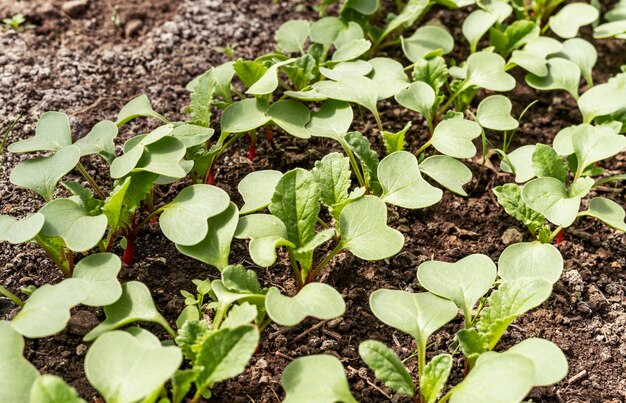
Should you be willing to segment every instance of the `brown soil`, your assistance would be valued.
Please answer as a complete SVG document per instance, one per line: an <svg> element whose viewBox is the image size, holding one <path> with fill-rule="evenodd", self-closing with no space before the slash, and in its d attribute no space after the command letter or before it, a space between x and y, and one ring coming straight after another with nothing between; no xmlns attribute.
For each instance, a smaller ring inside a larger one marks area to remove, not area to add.
<svg viewBox="0 0 626 403"><path fill-rule="evenodd" d="M61 1L0 1L0 17L22 12L35 27L19 35L7 30L0 31L0 112L3 127L22 113L23 117L8 142L32 135L37 117L48 109L68 112L75 136L82 136L97 120L112 119L123 104L138 94L147 93L156 109L173 119L180 118L188 99L183 85L208 68L228 60L217 48L236 44L235 57L251 58L272 49L273 31L288 18L316 18L312 8L298 2L191 0L176 2L164 0L140 1L90 0L84 10L63 10ZM407 239L403 252L386 262L362 262L345 253L335 258L323 279L341 291L348 306L343 318L320 324L312 319L290 330L271 326L263 333L261 349L241 376L216 386L213 401L279 401L284 394L278 383L283 369L292 358L319 353L333 354L343 361L355 397L362 402L386 401L391 393L376 381L357 355L358 343L370 338L390 344L403 358L415 349L408 337L379 323L368 310L368 296L379 287L416 291L415 267L427 259L455 261L470 253L484 253L496 259L505 247L500 236L511 226L525 233L498 205L489 189L512 179L479 166L479 159L468 164L475 173L468 199L446 193L441 204L421 211L390 210L390 225L402 231ZM535 389L531 396L535 401L596 402L622 402L626 401L626 237L590 219L581 219L569 230L559 247L567 264L562 278L556 285L553 297L539 308L519 319L506 333L499 348L505 348L528 337L539 336L555 342L565 351L571 368L568 377L557 386ZM193 290L192 278L217 277L218 272L180 254L156 229L150 229L139 238L135 265L123 269L122 280L136 279L148 284L160 310L172 323L184 305L179 289ZM295 167L311 168L314 161L336 147L329 141L304 142L278 135L274 143L261 142L255 162L248 162L244 143L234 147L220 163L217 184L239 201L235 184L250 171L268 168L286 170ZM561 92L536 93L521 83L511 95L516 114L535 98L541 100L531 109L518 134L515 145L539 142L549 143L558 130L581 120L572 98ZM75 325L57 336L28 342L25 354L42 372L61 375L90 402L98 396L83 376L83 360L87 345L81 342L81 330ZM22 286L57 282L62 277L36 245L11 246L5 243L0 254L0 283L17 293ZM4 153L0 183L0 210L18 217L36 210L42 202L8 183L8 171L24 157ZM595 82L603 82L626 62L623 41L598 41L599 59ZM293 280L284 261L272 268L258 271L262 284L294 291ZM382 108L389 129L401 128L412 116L394 106ZM441 19L460 38L459 12L437 11L427 17ZM436 348L445 351L460 323L452 323L432 339ZM250 266L244 242L235 242L230 260ZM605 166L607 174L625 171L626 157L624 152ZM381 148L368 115L355 128L371 135L374 147ZM150 127L143 121L124 128L119 142ZM597 190L624 205L626 198L622 187ZM16 310L8 300L0 297L0 318L10 318ZM100 179L106 178L106 167L94 158L88 168ZM416 143L424 131L422 126L414 125L411 136Z"/></svg>

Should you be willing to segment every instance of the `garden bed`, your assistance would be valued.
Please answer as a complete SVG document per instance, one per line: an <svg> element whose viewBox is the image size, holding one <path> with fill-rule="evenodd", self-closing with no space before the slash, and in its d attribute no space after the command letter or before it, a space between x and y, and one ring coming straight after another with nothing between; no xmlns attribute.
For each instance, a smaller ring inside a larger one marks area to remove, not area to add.
<svg viewBox="0 0 626 403"><path fill-rule="evenodd" d="M207 69L229 60L226 54L215 49L236 44L234 56L250 59L274 49L273 31L290 18L316 19L318 14L308 5L297 2L187 0L176 6L170 1L137 2L115 8L116 1L91 1L84 11L62 9L61 2L39 0L18 2L0 1L0 16L22 12L35 27L21 34L0 30L0 85L0 113L5 124L23 114L7 144L32 136L37 118L47 110L67 111L75 137L84 135L98 120L112 119L128 100L145 92L156 110L173 120L181 119L189 98L184 85ZM390 208L388 225L406 236L403 252L385 261L365 262L345 252L334 258L321 279L336 288L346 300L346 311L342 318L321 322L311 319L289 329L270 324L263 332L260 347L244 373L213 388L213 401L280 401L285 395L278 382L285 366L293 359L312 354L332 354L343 362L354 398L362 402L384 401L394 394L377 381L358 355L358 344L367 339L382 340L403 357L415 350L410 337L378 322L367 305L370 293L382 287L417 292L416 267L427 260L456 261L475 252L497 259L510 241L502 235L513 227L525 242L533 239L497 202L491 188L511 181L511 176L482 166L479 156L467 164L474 174L466 198L445 191L441 203L418 211ZM549 301L514 322L502 339L501 350L530 337L541 337L558 344L569 361L569 375L555 386L534 389L530 396L534 401L593 402L626 400L626 236L590 218L581 219L565 232L565 240L558 245L566 265ZM138 239L134 264L122 268L120 280L139 280L149 287L159 310L171 324L185 305L179 290L194 290L193 279L219 278L218 271L179 253L156 226L145 230ZM272 142L260 139L255 159L249 162L246 142L239 142L220 159L215 184L227 192L238 206L242 203L236 185L248 173L266 168L285 172L295 167L312 168L315 161L330 152L342 150L327 139L300 140L277 134ZM81 337L104 316L101 308L75 308L68 329L53 337L26 341L25 356L43 373L60 375L89 402L98 396L84 376L83 361L88 346ZM524 117L512 148L537 142L549 144L561 128L581 122L575 101L563 91L538 92L525 85L520 75L516 89L507 96L512 100L515 117L533 100L539 100ZM0 284L17 293L22 286L56 283L63 275L35 244L13 246L4 242L0 258ZM9 183L9 172L24 156L4 152L0 184L0 208L3 214L22 216L41 208L39 199ZM595 41L599 55L593 81L603 83L626 62L623 42L609 39ZM285 254L279 254L279 260L273 268L257 270L261 284L293 294L297 288ZM386 104L380 108L388 130L399 130L414 116L397 105ZM438 18L460 39L460 22L467 11L436 10L425 19ZM438 349L445 351L461 321L459 317L430 340ZM356 120L352 128L371 135L372 147L383 154L369 113ZM129 124L120 130L119 145L127 138L157 126L142 120ZM606 196L626 206L626 195L620 183L595 190L598 196ZM233 242L231 262L252 266L244 240ZM85 164L94 177L104 183L108 168L95 157ZM626 153L600 165L614 175L626 169ZM0 319L12 318L16 310L9 300L0 297ZM425 133L417 127L407 137L409 143ZM165 334L159 327L146 327L158 335ZM161 196L171 199L177 192L173 189ZM406 367L414 373L416 363L408 361ZM451 380L460 380L463 374L453 372ZM118 28L110 21L119 17ZM590 37L589 28L582 35Z"/></svg>

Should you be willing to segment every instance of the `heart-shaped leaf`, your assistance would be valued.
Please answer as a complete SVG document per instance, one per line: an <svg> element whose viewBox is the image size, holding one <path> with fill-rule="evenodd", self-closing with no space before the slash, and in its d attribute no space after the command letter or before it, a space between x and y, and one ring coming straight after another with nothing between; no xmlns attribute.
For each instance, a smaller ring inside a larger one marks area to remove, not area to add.
<svg viewBox="0 0 626 403"><path fill-rule="evenodd" d="M97 339L87 352L85 359L85 373L89 381L108 402L131 403L147 397L164 384L174 373L182 362L182 353L178 347L170 346L166 347L147 345L129 333L122 331L115 331L103 335Z"/></svg>
<svg viewBox="0 0 626 403"><path fill-rule="evenodd" d="M477 150L472 141L474 139L480 136L482 131L480 126L475 122L459 118L453 118L441 121L435 128L430 141L437 151L454 158L470 158L474 156Z"/></svg>
<svg viewBox="0 0 626 403"><path fill-rule="evenodd" d="M414 387L412 378L400 359L392 350L382 343L374 340L368 340L359 344L359 354L371 370L375 372L376 378L383 382L385 386L393 390L402 395L411 397L414 396Z"/></svg>
<svg viewBox="0 0 626 403"><path fill-rule="evenodd" d="M148 117L157 119L167 124L168 120L163 116L154 111L148 98L145 94L137 97L128 102L119 112L115 123L119 127L138 117Z"/></svg>
<svg viewBox="0 0 626 403"><path fill-rule="evenodd" d="M159 221L161 229L166 237L176 244L185 246L198 244L205 238L209 230L208 219L221 213L229 207L230 199L226 192L215 186L199 184L184 188L173 201L164 206Z"/></svg>
<svg viewBox="0 0 626 403"><path fill-rule="evenodd" d="M159 324L167 330L169 334L175 334L168 323L158 311L155 306L149 289L143 283L136 281L131 281L122 285L122 296L114 303L104 307L104 312L107 318L93 329L84 337L84 341L92 341L109 331L114 330L126 325L137 321L152 322Z"/></svg>
<svg viewBox="0 0 626 403"><path fill-rule="evenodd" d="M503 58L497 54L483 51L470 55L467 60L467 83L473 85L493 91L508 91L513 89L516 83L515 79L504 70L505 62Z"/></svg>
<svg viewBox="0 0 626 403"><path fill-rule="evenodd" d="M594 46L592 44L581 38L572 38L564 42L560 55L577 64L585 81L590 85L593 85L592 70L597 60L597 53Z"/></svg>
<svg viewBox="0 0 626 403"><path fill-rule="evenodd" d="M581 72L577 64L569 60L555 56L547 61L548 73L545 77L539 77L529 73L525 78L528 85L539 90L564 90L571 94L576 99L578 99L578 90Z"/></svg>
<svg viewBox="0 0 626 403"><path fill-rule="evenodd" d="M281 25L275 34L275 39L279 50L286 53L290 53L297 52L304 53L304 46L309 36L310 30L310 21L295 19L297 20L290 20Z"/></svg>
<svg viewBox="0 0 626 403"><path fill-rule="evenodd" d="M171 131L170 135L176 138L182 142L186 148L188 148L206 143L213 135L215 131L214 129L194 124L182 124L177 126Z"/></svg>
<svg viewBox="0 0 626 403"><path fill-rule="evenodd" d="M526 145L516 149L508 154L506 159L502 160L500 167L504 172L515 173L515 182L520 183L526 182L535 177L536 176L532 161L532 157L536 149L536 145Z"/></svg>
<svg viewBox="0 0 626 403"><path fill-rule="evenodd" d="M373 69L373 65L363 60L355 60L351 61L339 63L332 68L320 67L320 73L326 77L333 80L338 81L347 76L354 75L367 76Z"/></svg>
<svg viewBox="0 0 626 403"><path fill-rule="evenodd" d="M240 210L240 214L248 214L262 209L268 206L271 202L271 198L280 179L283 175L281 172L273 170L263 170L250 173L241 180L238 185L238 190L244 200L244 204Z"/></svg>
<svg viewBox="0 0 626 403"><path fill-rule="evenodd" d="M572 38L576 36L580 27L591 24L598 19L599 15L598 9L592 5L585 3L576 2L565 5L558 13L550 17L549 22L550 29L556 34L562 38Z"/></svg>
<svg viewBox="0 0 626 403"><path fill-rule="evenodd" d="M421 177L420 171L416 157L411 153L404 151L398 151L387 156L379 164L377 173L378 179L383 189L382 199L386 202L392 204L402 207L412 209L424 208L435 204L441 200L443 192L439 189L432 186Z"/></svg>
<svg viewBox="0 0 626 403"><path fill-rule="evenodd" d="M532 388L536 374L534 365L532 361L520 355L513 354L509 355L499 355L484 361L474 367L467 377L450 391L450 403L467 403L479 401L484 402L506 402L521 401Z"/></svg>
<svg viewBox="0 0 626 403"><path fill-rule="evenodd" d="M479 124L485 128L501 131L515 130L519 125L516 119L511 116L512 103L508 98L502 95L493 95L484 99L479 105L477 111L476 118Z"/></svg>
<svg viewBox="0 0 626 403"><path fill-rule="evenodd" d="M116 157L114 140L118 134L118 128L112 121L105 120L96 124L88 134L74 143L75 146L79 147L82 156L97 154L101 155L107 162L111 163Z"/></svg>
<svg viewBox="0 0 626 403"><path fill-rule="evenodd" d="M547 386L555 384L566 377L568 372L568 364L567 359L561 349L553 343L547 340L539 338L529 338L515 345L507 350L504 354L513 354L520 355L534 362L535 372L534 386ZM481 363L482 356L478 361L477 365Z"/></svg>
<svg viewBox="0 0 626 403"><path fill-rule="evenodd" d="M436 53L447 54L454 48L454 39L446 29L435 25L426 25L419 28L408 38L401 37L401 43L404 54L410 61L414 63L431 55Z"/></svg>
<svg viewBox="0 0 626 403"><path fill-rule="evenodd" d="M310 132L305 128L310 120L310 112L307 107L298 102L289 100L282 100L271 105L266 112L267 116L271 118L273 122L286 132L298 138L307 139L311 137Z"/></svg>
<svg viewBox="0 0 626 403"><path fill-rule="evenodd" d="M105 215L89 216L80 205L69 199L56 199L46 204L39 212L45 217L45 223L39 234L49 237L58 237L63 239L67 247L74 251L80 252L89 250L97 245L104 235L107 227L107 219Z"/></svg>
<svg viewBox="0 0 626 403"><path fill-rule="evenodd" d="M488 292L496 278L496 266L489 257L479 254L472 254L454 263L450 263L438 261L426 261L418 267L417 276L419 284L434 294L452 301L465 313L467 321L471 318L471 312L478 300Z"/></svg>
<svg viewBox="0 0 626 403"><path fill-rule="evenodd" d="M59 112L45 112L41 117L37 123L35 136L31 138L19 141L9 145L8 150L13 153L19 153L39 151L57 151L71 145L72 141L69 120L66 114Z"/></svg>
<svg viewBox="0 0 626 403"><path fill-rule="evenodd" d="M554 178L548 177L534 179L527 183L522 190L522 199L529 207L545 216L552 223L565 227L570 226L575 220L579 210L581 201L581 197L577 196L571 197L562 182Z"/></svg>
<svg viewBox="0 0 626 403"><path fill-rule="evenodd" d="M39 376L37 369L27 360L23 357L22 352L24 348L24 341L21 335L15 330L11 326L10 322L4 321L0 321L0 400L4 402L28 402L32 385Z"/></svg>
<svg viewBox="0 0 626 403"><path fill-rule="evenodd" d="M332 57L332 62L343 62L352 60L357 58L362 55L370 49L372 45L370 41L362 38L358 38L360 39L355 39L338 47Z"/></svg>
<svg viewBox="0 0 626 403"><path fill-rule="evenodd" d="M323 95L329 98L342 101L355 103L371 111L378 120L377 102L378 98L378 86L369 78L356 75L352 76L346 77L339 81L321 81L314 84L313 88Z"/></svg>
<svg viewBox="0 0 626 403"><path fill-rule="evenodd" d="M284 326L294 326L309 316L322 320L328 320L336 318L344 314L345 310L345 303L340 293L329 285L321 283L309 283L300 290L294 297L283 296L277 288L271 288L267 294L265 305L268 314L271 319L278 324Z"/></svg>
<svg viewBox="0 0 626 403"><path fill-rule="evenodd" d="M227 107L222 114L221 121L221 128L223 132L234 133L246 132L255 129L268 123L272 119L265 114L268 107L267 101L255 98L251 98L235 102Z"/></svg>
<svg viewBox="0 0 626 403"><path fill-rule="evenodd" d="M121 261L119 257L111 253L98 253L86 257L79 261L74 270L73 277L84 280L88 286L88 295L81 303L90 306L104 306L112 304L120 298L122 294L122 287L117 278L121 268Z"/></svg>
<svg viewBox="0 0 626 403"><path fill-rule="evenodd" d="M457 313L457 308L453 302L439 297L430 293L410 293L403 291L380 289L371 294L369 303L372 311L379 320L388 325L412 336L417 342L419 347L425 345L428 337L441 327L456 317Z"/></svg>
<svg viewBox="0 0 626 403"><path fill-rule="evenodd" d="M352 108L348 103L335 100L326 100L317 112L312 113L310 121L306 128L313 136L320 137L326 137L336 139L343 137L349 131L353 118L353 113Z"/></svg>
<svg viewBox="0 0 626 403"><path fill-rule="evenodd" d="M336 402L353 403L357 402L351 394L342 364L337 358L329 355L311 355L293 360L284 370L280 382L286 393L285 403L296 403L314 400L319 403L332 403Z"/></svg>
<svg viewBox="0 0 626 403"><path fill-rule="evenodd" d="M626 232L626 224L625 220L626 214L621 206L613 201L605 198L598 197L591 199L588 210L580 213L581 216L590 216L600 220L611 227L621 231Z"/></svg>
<svg viewBox="0 0 626 403"><path fill-rule="evenodd" d="M278 78L278 68L291 64L297 60L293 58L280 62L276 63L266 70L262 77L257 80L246 92L246 94L257 95L263 95L270 94L275 91L278 87L279 83Z"/></svg>
<svg viewBox="0 0 626 403"><path fill-rule="evenodd" d="M424 82L420 81L416 81L407 88L398 93L395 98L398 103L406 108L417 112L424 116L427 121L432 122L434 115L433 107L435 103L436 97L435 93L432 87Z"/></svg>
<svg viewBox="0 0 626 403"><path fill-rule="evenodd" d="M626 136L621 135L617 135L609 131L602 131L597 129L595 130L577 130L571 133L571 140L578 163L578 171L579 177L585 168L594 163L613 156L626 149Z"/></svg>
<svg viewBox="0 0 626 403"><path fill-rule="evenodd" d="M276 260L276 247L284 245L291 247L295 247L295 245L287 240L288 236L287 229L284 223L278 218L272 215L266 214L252 214L240 218L234 237L241 239L250 239L249 250L250 255L254 263L262 267L268 267L274 264Z"/></svg>
<svg viewBox="0 0 626 403"><path fill-rule="evenodd" d="M521 278L533 278L537 277L545 279L551 283L555 283L560 277L562 273L564 265L562 256L556 247L550 244L543 244L539 242L524 242L511 245L506 248L501 255L498 261L498 273L500 277L506 281L511 281Z"/></svg>
<svg viewBox="0 0 626 403"><path fill-rule="evenodd" d="M595 86L591 88L581 95L578 101L578 106L583 116L584 123L591 123L595 117L607 115L614 113L623 108L623 100L626 96L626 80L615 78L606 83Z"/></svg>
<svg viewBox="0 0 626 403"><path fill-rule="evenodd" d="M14 329L24 336L31 338L39 338L53 335L63 330L70 318L70 309L79 304L88 296L89 290L89 286L84 280L76 279L66 279L60 283L53 285L46 284L35 291L26 302L24 306L11 322Z"/></svg>
<svg viewBox="0 0 626 403"><path fill-rule="evenodd" d="M409 86L409 81L402 64L392 59L379 57L379 58L370 59L368 62L373 67L373 71L369 76L373 82L377 89L378 96L378 100L386 99L396 95L401 91Z"/></svg>
<svg viewBox="0 0 626 403"><path fill-rule="evenodd" d="M228 265L228 260L230 252L231 242L238 224L239 213L235 204L231 202L228 208L219 214L208 219L208 231L205 238L197 244L188 246L180 245L176 245L177 249L182 253L193 258L215 267L221 271Z"/></svg>
<svg viewBox="0 0 626 403"><path fill-rule="evenodd" d="M472 177L472 172L465 164L453 158L443 155L434 155L425 159L419 166L420 171L428 176L447 189L462 196L467 196L467 194L462 187L471 181Z"/></svg>
<svg viewBox="0 0 626 403"><path fill-rule="evenodd" d="M337 37L340 33L348 28L347 24L343 22L340 18L333 16L327 16L316 20L310 25L310 38L313 42L328 46L333 45Z"/></svg>
<svg viewBox="0 0 626 403"><path fill-rule="evenodd" d="M479 41L484 35L497 21L497 16L489 12L479 9L477 9L467 16L463 22L462 29L462 33L469 43L470 47L472 53L476 52L477 46Z"/></svg>
<svg viewBox="0 0 626 403"><path fill-rule="evenodd" d="M78 164L80 157L80 151L78 147L74 146L68 146L58 151L51 156L31 159L21 162L11 171L10 178L11 183L28 189L40 195L47 201L53 200L54 192L58 181L71 171Z"/></svg>
<svg viewBox="0 0 626 403"><path fill-rule="evenodd" d="M342 237L343 248L349 251L359 258L366 260L378 260L387 258L396 254L402 249L404 242L404 236L398 231L387 226L387 207L381 199L373 196L365 196L350 203L342 210L339 220L339 231Z"/></svg>
<svg viewBox="0 0 626 403"><path fill-rule="evenodd" d="M0 215L0 241L7 241L13 244L18 244L30 241L38 235L43 226L46 218L40 213L36 213L19 220L18 220L6 215Z"/></svg>
<svg viewBox="0 0 626 403"><path fill-rule="evenodd" d="M71 387L60 377L46 374L36 379L32 386L30 394L30 403L57 403L61 402L66 403L85 403L85 401L79 397L75 389Z"/></svg>

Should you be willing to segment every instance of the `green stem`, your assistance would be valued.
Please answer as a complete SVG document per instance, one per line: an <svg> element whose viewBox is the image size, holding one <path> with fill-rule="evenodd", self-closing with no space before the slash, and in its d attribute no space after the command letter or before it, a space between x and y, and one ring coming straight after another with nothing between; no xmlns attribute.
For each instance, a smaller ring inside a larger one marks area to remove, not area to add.
<svg viewBox="0 0 626 403"><path fill-rule="evenodd" d="M441 116L449 107L456 98L466 89L467 89L467 78L455 93L451 95L443 106L441 106L437 112L434 120L438 122Z"/></svg>
<svg viewBox="0 0 626 403"><path fill-rule="evenodd" d="M367 188L367 184L366 184L363 176L361 173L360 169L353 152L343 138L337 138L346 153L350 161L350 163L359 183L360 186Z"/></svg>
<svg viewBox="0 0 626 403"><path fill-rule="evenodd" d="M58 267L63 273L67 278L71 277L71 274L69 270L63 262L60 255L59 251L55 249L51 246L46 243L41 237L37 236L34 240L46 253L55 263Z"/></svg>
<svg viewBox="0 0 626 403"><path fill-rule="evenodd" d="M617 181L626 180L626 174L620 174L618 175L617 175L605 178L598 181L592 186L594 187L599 186L610 182Z"/></svg>
<svg viewBox="0 0 626 403"><path fill-rule="evenodd" d="M329 263L331 259L335 256L341 251L343 250L344 246L344 242L339 242L333 250L327 254L317 266L317 267L310 272L307 279L307 283L313 281L324 267Z"/></svg>
<svg viewBox="0 0 626 403"><path fill-rule="evenodd" d="M419 156L423 151L431 145L431 140L428 140L426 143L415 152L415 156Z"/></svg>
<svg viewBox="0 0 626 403"><path fill-rule="evenodd" d="M321 218L317 217L317 221L320 225L326 229L329 229L330 228Z"/></svg>
<svg viewBox="0 0 626 403"><path fill-rule="evenodd" d="M88 172L81 162L78 162L77 166L76 167L77 169L81 174L88 182L96 192L102 200L106 200L106 196L105 194L98 185Z"/></svg>
<svg viewBox="0 0 626 403"><path fill-rule="evenodd" d="M548 242L546 243L552 243L552 242L563 228L564 228L563 226L559 226L553 231L552 231L548 239Z"/></svg>
<svg viewBox="0 0 626 403"><path fill-rule="evenodd" d="M381 133L383 132L383 127L382 122L380 118L379 113L376 111L372 111L373 114L377 124L378 128Z"/></svg>
<svg viewBox="0 0 626 403"><path fill-rule="evenodd" d="M20 307L24 307L24 303L21 299L4 287L0 285L0 294L3 295L8 298Z"/></svg>
<svg viewBox="0 0 626 403"><path fill-rule="evenodd" d="M303 286L303 276L298 267L296 259L292 249L288 247L287 249L288 249L290 264L293 274L297 282L297 289L300 290Z"/></svg>
<svg viewBox="0 0 626 403"><path fill-rule="evenodd" d="M160 208L153 211L143 220L140 223L135 229L134 231L135 235L139 232L139 230L145 226L153 217L162 213L164 209L163 207Z"/></svg>
<svg viewBox="0 0 626 403"><path fill-rule="evenodd" d="M421 382L426 364L426 341L424 340L419 343L418 350L418 383L420 386L420 397L422 397L422 401L423 401L423 397L421 389Z"/></svg>

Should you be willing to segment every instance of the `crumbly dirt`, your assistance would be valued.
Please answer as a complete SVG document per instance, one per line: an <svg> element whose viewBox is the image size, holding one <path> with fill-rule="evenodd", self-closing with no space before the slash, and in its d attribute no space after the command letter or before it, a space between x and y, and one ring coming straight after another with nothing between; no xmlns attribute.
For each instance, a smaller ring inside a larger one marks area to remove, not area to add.
<svg viewBox="0 0 626 403"><path fill-rule="evenodd" d="M69 113L74 136L81 137L99 120L112 119L124 103L140 93L148 94L156 110L173 119L179 119L189 99L183 85L202 72L229 59L216 48L235 45L235 57L252 58L273 49L273 32L283 22L293 17L313 19L316 15L310 4L294 1L217 0L85 1L86 6L62 7L63 2L38 0L20 1L0 0L0 17L22 12L34 27L19 35L9 30L0 30L0 112L3 127L23 115L8 143L33 135L36 120L44 111L57 110ZM388 288L417 291L415 272L419 263L431 259L454 261L472 253L484 253L496 260L505 247L501 235L512 227L530 238L498 205L490 189L512 178L481 167L479 158L468 163L475 175L467 199L446 192L441 204L419 211L389 209L389 223L406 235L404 251L386 262L364 262L344 253L335 258L322 279L342 292L348 307L343 318L321 323L311 319L291 329L270 326L263 332L261 346L243 375L215 386L213 402L278 401L285 395L279 384L280 374L291 359L310 354L327 353L342 359L354 395L361 402L402 401L377 381L358 356L358 343L369 338L384 341L404 358L415 349L410 338L376 321L368 307L368 297L375 289ZM501 340L500 350L529 337L539 336L557 343L568 356L570 370L567 378L556 386L535 389L531 395L535 402L626 402L626 237L586 217L567 230L565 241L559 245L567 266L550 300L515 322ZM192 278L217 278L218 272L179 253L154 227L142 233L137 245L136 263L123 269L122 280L134 279L147 283L160 310L172 324L184 305L179 289L193 290ZM315 160L337 147L329 141L304 142L278 134L273 142L261 141L254 163L247 160L246 143L237 144L220 162L216 182L239 203L235 185L250 171L269 168L283 170L299 167L310 168ZM104 317L100 309L77 308L69 329L54 337L28 341L25 354L42 372L61 375L89 401L97 401L97 394L85 379L82 362L88 346L80 340L85 326ZM529 110L513 145L550 141L561 128L581 121L573 99L562 92L537 93L521 83L510 95L516 114L536 98L540 101ZM0 283L16 292L23 286L58 282L62 277L36 245L12 246L4 243L0 252ZM23 157L4 152L1 158L0 211L19 217L40 208L41 200L9 184L8 173ZM594 79L602 83L626 62L623 41L596 41L600 55ZM420 120L400 108L387 105L381 109L389 129L400 129L409 119L415 122L409 136L412 148L426 136ZM295 285L284 260L271 269L257 269L262 283L293 292ZM461 38L459 20L467 11L431 11L426 19L436 18L451 28L455 38ZM445 350L461 324L458 320L433 336L434 349ZM141 121L123 128L119 141L150 129L155 124ZM381 148L368 113L354 127L371 136L374 147ZM235 241L230 260L252 266L247 258L245 242ZM608 174L625 172L626 156L624 152L603 166ZM626 205L622 186L598 188L596 192ZM87 167L105 187L106 167L94 157ZM7 300L0 297L0 318L11 318L17 309ZM462 47L454 56L465 57L468 51ZM451 379L460 380L459 364ZM414 370L415 361L408 361L409 369ZM163 188L164 198L173 193ZM161 335L160 328L147 327Z"/></svg>

